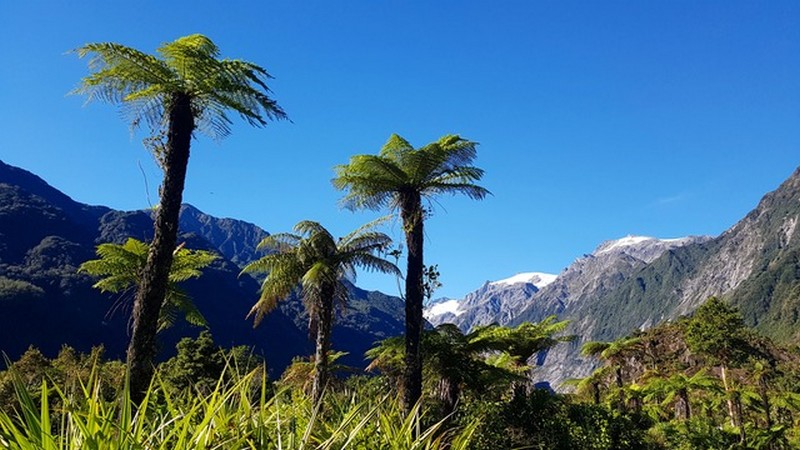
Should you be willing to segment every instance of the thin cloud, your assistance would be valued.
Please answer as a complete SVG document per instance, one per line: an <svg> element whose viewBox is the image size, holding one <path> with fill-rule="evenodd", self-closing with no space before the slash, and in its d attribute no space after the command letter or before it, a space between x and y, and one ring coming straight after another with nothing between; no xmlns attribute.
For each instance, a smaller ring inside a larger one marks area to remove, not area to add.
<svg viewBox="0 0 800 450"><path fill-rule="evenodd" d="M681 193L675 195L663 197L656 199L650 206L660 206L671 205L684 202L690 197L690 194L685 193Z"/></svg>

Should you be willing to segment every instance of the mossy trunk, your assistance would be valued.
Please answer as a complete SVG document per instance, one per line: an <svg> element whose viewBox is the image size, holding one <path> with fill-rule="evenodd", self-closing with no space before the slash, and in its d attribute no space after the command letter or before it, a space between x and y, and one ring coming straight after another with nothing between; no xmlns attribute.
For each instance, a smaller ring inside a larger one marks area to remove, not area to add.
<svg viewBox="0 0 800 450"><path fill-rule="evenodd" d="M333 315L333 298L328 298L323 301L319 308L319 317L317 323L316 343L314 365L314 377L312 387L312 398L315 405L319 404L321 400L328 383L329 375L329 371L328 356L330 352L330 344Z"/></svg>
<svg viewBox="0 0 800 450"><path fill-rule="evenodd" d="M415 191L400 192L400 206L408 253L405 288L405 351L405 362L403 392L403 405L404 411L407 415L422 396L422 371L421 338L423 326L423 230L423 212L420 193Z"/></svg>
<svg viewBox="0 0 800 450"><path fill-rule="evenodd" d="M156 342L157 325L162 305L167 291L169 274L176 246L180 210L190 150L191 137L195 126L191 108L190 96L185 95L174 95L167 106L168 122L167 141L163 158L164 179L160 191L160 201L156 214L153 240L150 246L147 260L133 305L132 333L127 352L127 361L130 378L131 397L135 404L140 403L149 387L154 370L153 363L157 349Z"/></svg>

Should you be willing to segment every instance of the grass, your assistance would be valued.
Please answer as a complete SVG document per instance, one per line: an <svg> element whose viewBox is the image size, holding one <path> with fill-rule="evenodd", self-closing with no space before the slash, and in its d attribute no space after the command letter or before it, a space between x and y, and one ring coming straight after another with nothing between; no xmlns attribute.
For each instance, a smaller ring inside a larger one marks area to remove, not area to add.
<svg viewBox="0 0 800 450"><path fill-rule="evenodd" d="M131 403L127 383L112 399L102 392L96 370L87 381L69 391L44 380L38 394L33 394L19 377L15 377L14 383L18 405L12 414L0 412L0 447L19 450L136 449L277 449L281 450L372 449L400 450L411 449L465 449L478 423L461 428L450 428L444 420L425 425L425 413L417 408L409 415L404 415L395 398L361 398L356 394L329 393L323 408L314 408L308 397L296 390L283 390L273 393L261 368L245 374L221 377L212 391L201 395L191 389L176 392L157 376L139 408Z"/></svg>

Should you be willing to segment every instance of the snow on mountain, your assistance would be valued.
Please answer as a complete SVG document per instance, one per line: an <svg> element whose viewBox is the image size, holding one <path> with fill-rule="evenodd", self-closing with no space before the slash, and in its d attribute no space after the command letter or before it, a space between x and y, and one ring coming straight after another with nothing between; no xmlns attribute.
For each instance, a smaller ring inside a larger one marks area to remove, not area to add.
<svg viewBox="0 0 800 450"><path fill-rule="evenodd" d="M463 311L458 311L460 300L450 299L445 301L436 303L428 306L424 311L424 317L428 319L445 314L453 314L455 317L463 313Z"/></svg>
<svg viewBox="0 0 800 450"><path fill-rule="evenodd" d="M492 285L511 285L521 283L529 283L534 285L539 289L541 289L554 281L558 275L539 272L529 272L527 273L520 273L508 278L492 282L489 283Z"/></svg>
<svg viewBox="0 0 800 450"><path fill-rule="evenodd" d="M526 285L533 285L526 288L534 292L551 283L556 279L557 275L539 272L518 273L511 277L492 282L487 282L480 288L463 299L438 299L427 304L422 315L436 325L447 322L451 323L455 322L457 317L472 309L483 300L482 296L488 295L496 302L504 296L506 290L516 293Z"/></svg>
<svg viewBox="0 0 800 450"><path fill-rule="evenodd" d="M620 239L603 242L591 255L595 257L604 257L615 256L623 253L648 263L652 262L666 250L679 247L709 238L694 236L666 239L661 239L645 236L629 235Z"/></svg>
<svg viewBox="0 0 800 450"><path fill-rule="evenodd" d="M636 236L630 235L623 238L616 240L612 241L608 241L604 243L596 250L594 254L596 255L608 252L612 250L635 245L639 244L645 241L653 240L657 240L656 238L644 236Z"/></svg>

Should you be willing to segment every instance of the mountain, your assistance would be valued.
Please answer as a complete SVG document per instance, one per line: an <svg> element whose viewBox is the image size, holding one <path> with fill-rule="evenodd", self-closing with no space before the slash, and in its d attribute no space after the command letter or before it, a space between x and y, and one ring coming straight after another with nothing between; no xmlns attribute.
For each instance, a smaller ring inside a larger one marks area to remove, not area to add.
<svg viewBox="0 0 800 450"><path fill-rule="evenodd" d="M113 297L100 293L91 287L94 280L76 270L83 261L95 258L95 245L106 242L121 243L130 236L144 241L151 239L153 226L151 211L117 211L106 207L85 205L75 201L27 171L0 162L0 349L14 359L32 344L47 354L55 354L64 343L86 352L94 345L104 345L110 357L123 357L128 338L127 327L131 296ZM248 275L239 276L242 266L259 256L255 246L268 233L255 225L237 220L210 216L189 205L184 205L181 212L179 239L189 248L215 251L222 256L198 279L189 281L185 287L209 322L215 341L224 346L247 345L265 356L273 374L278 375L294 356L310 354L313 350L307 334L307 321L298 298L284 302L255 329L245 317L258 295L259 283ZM363 351L376 340L400 333L403 327L403 303L399 298L361 290L352 285L350 306L339 313L333 333L334 348L351 352L345 364L364 366ZM180 337L199 334L199 330L182 323L161 334L162 358L167 357Z"/></svg>
<svg viewBox="0 0 800 450"><path fill-rule="evenodd" d="M639 236L629 236L618 240L604 242L592 253L579 258L559 275L557 279L534 296L523 310L517 312L509 324L515 325L525 321L539 321L550 315L557 315L559 319L571 321L565 333L579 336L574 342L557 346L540 360L541 366L537 371L537 379L549 381L555 388L566 379L584 376L593 368L593 362L580 356L580 346L588 340L612 340L625 335L636 329L650 327L660 322L664 317L651 317L631 304L628 311L619 307L607 306L625 317L625 323L620 323L601 319L597 311L598 302L616 292L640 271L646 268L664 255L688 246L698 246L710 241L711 237L695 236L676 239L661 239Z"/></svg>
<svg viewBox="0 0 800 450"><path fill-rule="evenodd" d="M571 377L585 376L591 369L591 364L579 356L579 345L588 340L614 340L640 329L644 329L691 313L710 296L718 296L738 307L742 312L747 324L779 342L796 344L800 338L800 233L796 232L800 215L800 168L774 191L765 195L756 207L741 220L718 237L691 240L650 255L650 260L642 260L646 264L631 262L630 266L612 277L579 275L575 279L588 278L600 289L587 289L583 294L570 290L566 296L553 293L564 284L564 274L535 297L531 305L517 316L513 322L540 319L543 313L541 305L565 298L574 302L548 311L559 312L561 318L573 320L568 331L581 337L575 343L555 349L547 355L537 377L556 383ZM590 258L576 262L577 267L566 270L578 272L581 266L609 251L639 246L628 239L628 245L604 244ZM625 267L621 259L616 264Z"/></svg>
<svg viewBox="0 0 800 450"><path fill-rule="evenodd" d="M434 326L444 323L452 323L457 325L465 332L477 326L495 323L506 324L520 311L525 308L534 294L555 280L557 275L536 272L518 274L509 278L492 282L486 282L477 290L469 294L462 300L448 299L442 299L438 301L429 303L424 310L424 317Z"/></svg>
<svg viewBox="0 0 800 450"><path fill-rule="evenodd" d="M536 360L541 365L536 372L537 381L548 381L556 388L565 379L587 375L595 363L580 356L580 345L588 339L614 339L640 327L648 327L660 322L659 318L639 319L646 316L629 305L630 314L625 316L631 325L627 326L611 321L599 320L595 304L601 299L617 291L632 277L667 253L689 246L701 245L713 239L702 235L673 239L660 239L642 236L628 236L620 239L603 242L592 253L582 256L558 275L535 272L519 274L503 280L488 282L461 300L444 299L430 304L426 307L425 316L432 324L453 323L466 332L477 326L493 323L516 325L524 321L538 322L551 315L556 315L561 319L571 320L565 333L580 336L576 342L560 345ZM627 314L626 309L619 314Z"/></svg>
<svg viewBox="0 0 800 450"><path fill-rule="evenodd" d="M784 342L797 341L800 333L800 235L797 231L797 224L800 217L800 168L774 191L765 195L754 210L719 237L701 244L691 245L666 253L621 285L619 289L597 301L592 312L611 327L627 321L624 311L639 311L639 315L646 320L672 319L692 311L709 296L721 296L741 309L747 323L768 336ZM613 304L615 311L608 310Z"/></svg>

